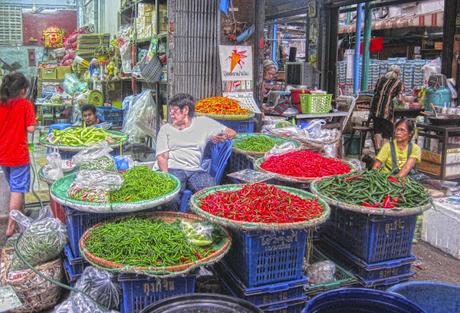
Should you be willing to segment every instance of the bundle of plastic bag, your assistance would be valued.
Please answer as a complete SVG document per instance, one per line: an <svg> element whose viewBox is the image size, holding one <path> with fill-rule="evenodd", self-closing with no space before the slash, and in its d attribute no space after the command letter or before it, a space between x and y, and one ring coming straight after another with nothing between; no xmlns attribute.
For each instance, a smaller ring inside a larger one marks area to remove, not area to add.
<svg viewBox="0 0 460 313"><path fill-rule="evenodd" d="M10 211L10 217L16 221L22 231L22 237L17 240L17 247L22 257L32 265L40 264L57 258L63 250L66 240L67 233L65 225L58 219L52 217L50 208L48 206L41 210L39 217L34 221L24 215L20 212L16 210ZM15 271L28 268L15 252L11 264L10 271Z"/></svg>
<svg viewBox="0 0 460 313"><path fill-rule="evenodd" d="M290 142L286 142L279 144L275 145L272 149L265 154L265 159L267 159L272 156L277 155L283 154L292 151L296 150L297 148L294 143Z"/></svg>
<svg viewBox="0 0 460 313"><path fill-rule="evenodd" d="M77 292L72 293L70 297L55 309L54 313L100 313L107 312L114 313L117 311L109 311L119 307L120 303L120 293L119 286L114 281L114 276L106 271L89 266L85 269L75 287L75 288L84 292L91 297L91 299L81 293Z"/></svg>
<svg viewBox="0 0 460 313"><path fill-rule="evenodd" d="M119 190L123 184L123 177L116 172L111 172L100 170L81 170L74 181L68 189L68 196L73 199L90 202L98 202L100 203L109 202L109 194L110 192Z"/></svg>
<svg viewBox="0 0 460 313"><path fill-rule="evenodd" d="M46 158L48 163L44 166L43 171L44 175L49 179L54 180L56 180L62 177L63 177L62 160L60 155L59 152L53 152L49 154L48 154Z"/></svg>

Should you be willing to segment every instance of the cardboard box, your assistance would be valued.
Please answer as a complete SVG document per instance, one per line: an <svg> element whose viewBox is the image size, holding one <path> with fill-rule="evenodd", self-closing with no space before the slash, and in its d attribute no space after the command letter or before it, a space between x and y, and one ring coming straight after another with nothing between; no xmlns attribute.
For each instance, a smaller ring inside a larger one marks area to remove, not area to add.
<svg viewBox="0 0 460 313"><path fill-rule="evenodd" d="M49 67L47 68L40 68L39 71L39 78L43 80L56 80L57 78L57 71L56 67Z"/></svg>
<svg viewBox="0 0 460 313"><path fill-rule="evenodd" d="M435 175L441 175L441 165L425 161L422 161L421 163L416 166L419 171ZM460 164L455 164L457 165L446 165L446 168L445 175L448 179L451 175L452 176L460 175Z"/></svg>
<svg viewBox="0 0 460 313"><path fill-rule="evenodd" d="M432 152L428 150L424 149L422 149L422 160L430 162L437 164L441 164L442 160L442 155L438 153ZM458 149L447 149L446 164L449 164L447 165L453 164L460 163L460 149L456 148Z"/></svg>
<svg viewBox="0 0 460 313"><path fill-rule="evenodd" d="M71 66L58 66L56 71L57 73L56 75L58 80L64 80L64 78L65 74L70 73L71 73L72 69Z"/></svg>

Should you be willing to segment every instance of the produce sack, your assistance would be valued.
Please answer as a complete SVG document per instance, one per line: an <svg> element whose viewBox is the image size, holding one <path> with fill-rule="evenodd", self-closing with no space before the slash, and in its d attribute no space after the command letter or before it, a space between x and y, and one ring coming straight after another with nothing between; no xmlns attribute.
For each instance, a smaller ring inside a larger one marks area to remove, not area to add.
<svg viewBox="0 0 460 313"><path fill-rule="evenodd" d="M335 276L336 270L336 264L329 260L325 260L327 261L322 261L311 264L307 269L307 273L309 280L309 285L314 285L326 283L331 282L336 280Z"/></svg>
<svg viewBox="0 0 460 313"><path fill-rule="evenodd" d="M20 212L16 210L10 211L10 217L23 229L22 233L22 237L17 240L17 247L24 259L34 266L57 258L63 250L66 240L66 226L58 219L51 217L50 207L46 206L40 213L39 217L34 221L24 215ZM10 268L11 272L29 268L19 258L14 252Z"/></svg>

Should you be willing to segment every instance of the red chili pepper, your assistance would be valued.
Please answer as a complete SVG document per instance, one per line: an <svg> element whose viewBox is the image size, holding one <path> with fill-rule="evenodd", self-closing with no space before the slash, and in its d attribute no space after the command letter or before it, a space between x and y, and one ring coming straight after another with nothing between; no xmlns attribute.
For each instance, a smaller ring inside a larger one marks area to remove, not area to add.
<svg viewBox="0 0 460 313"><path fill-rule="evenodd" d="M391 203L391 196L389 195L387 195L384 200L383 204L383 208L388 208Z"/></svg>
<svg viewBox="0 0 460 313"><path fill-rule="evenodd" d="M339 160L330 158L324 158L321 154L307 150L303 150L299 151L293 151L279 155L271 156L261 164L261 167L267 171L287 176L298 177L302 178L309 177L321 177L349 173L351 169L348 165Z"/></svg>
<svg viewBox="0 0 460 313"><path fill-rule="evenodd" d="M382 204L380 203L377 203L373 204L374 209L375 208L378 208L382 206Z"/></svg>
<svg viewBox="0 0 460 313"><path fill-rule="evenodd" d="M391 202L396 203L400 202L400 199L398 198L392 198Z"/></svg>
<svg viewBox="0 0 460 313"><path fill-rule="evenodd" d="M362 202L361 205L363 206L370 207L374 207L374 205L368 202Z"/></svg>
<svg viewBox="0 0 460 313"><path fill-rule="evenodd" d="M317 217L321 215L324 209L316 199L303 199L291 193L282 190L273 185L260 184L249 184L236 191L226 192L218 192L204 197L201 201L201 208L205 211L217 216L239 221L274 223L289 223L309 220Z"/></svg>
<svg viewBox="0 0 460 313"><path fill-rule="evenodd" d="M399 179L396 177L392 176L388 176L388 177L387 179L391 182L396 183L400 183Z"/></svg>
<svg viewBox="0 0 460 313"><path fill-rule="evenodd" d="M200 253L198 252L200 251L196 251L196 257L197 255L198 259L202 259L202 257Z"/></svg>

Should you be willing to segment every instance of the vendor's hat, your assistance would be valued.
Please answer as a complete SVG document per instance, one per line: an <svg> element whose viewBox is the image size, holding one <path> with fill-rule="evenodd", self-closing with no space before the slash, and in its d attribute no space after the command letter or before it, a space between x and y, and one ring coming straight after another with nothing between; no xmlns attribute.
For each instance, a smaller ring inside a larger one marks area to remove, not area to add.
<svg viewBox="0 0 460 313"><path fill-rule="evenodd" d="M263 61L263 65L264 69L265 69L271 66L275 66L276 67L275 63L271 60L270 59L266 59Z"/></svg>

